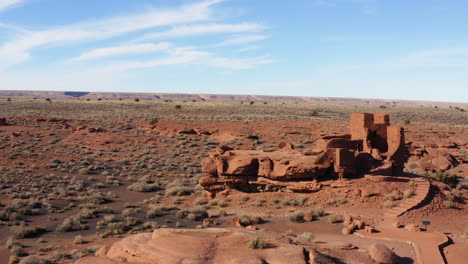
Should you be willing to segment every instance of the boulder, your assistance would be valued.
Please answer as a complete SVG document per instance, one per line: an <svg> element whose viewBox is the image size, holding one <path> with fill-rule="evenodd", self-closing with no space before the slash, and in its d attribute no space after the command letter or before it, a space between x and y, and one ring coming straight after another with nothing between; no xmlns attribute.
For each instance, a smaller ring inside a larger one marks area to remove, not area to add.
<svg viewBox="0 0 468 264"><path fill-rule="evenodd" d="M353 233L353 230L347 227L344 227L341 232L342 232L343 235L348 235Z"/></svg>
<svg viewBox="0 0 468 264"><path fill-rule="evenodd" d="M414 224L409 224L405 226L405 229L409 231L416 232L420 231L420 227L418 225Z"/></svg>
<svg viewBox="0 0 468 264"><path fill-rule="evenodd" d="M397 263L398 259L398 256L390 249L386 246L382 244L376 243L377 244L372 244L369 249L369 254L371 258L371 259L378 263L385 264L392 264Z"/></svg>
<svg viewBox="0 0 468 264"><path fill-rule="evenodd" d="M310 264L334 264L336 263L327 256L314 249L310 249L309 254Z"/></svg>

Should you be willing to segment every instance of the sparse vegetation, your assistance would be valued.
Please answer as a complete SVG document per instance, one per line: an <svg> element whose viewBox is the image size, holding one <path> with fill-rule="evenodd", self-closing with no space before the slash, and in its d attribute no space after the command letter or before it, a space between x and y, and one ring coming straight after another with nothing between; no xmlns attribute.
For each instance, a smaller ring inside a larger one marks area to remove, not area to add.
<svg viewBox="0 0 468 264"><path fill-rule="evenodd" d="M258 237L254 239L249 243L249 247L253 249L263 249L265 246L265 241L261 238Z"/></svg>

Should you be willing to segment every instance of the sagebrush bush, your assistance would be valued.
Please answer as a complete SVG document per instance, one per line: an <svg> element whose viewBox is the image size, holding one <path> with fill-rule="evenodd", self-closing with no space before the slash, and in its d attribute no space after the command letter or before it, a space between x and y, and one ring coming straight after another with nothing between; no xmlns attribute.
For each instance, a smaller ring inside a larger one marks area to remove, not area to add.
<svg viewBox="0 0 468 264"><path fill-rule="evenodd" d="M265 242L262 238L256 237L256 238L251 241L250 240L249 246L250 248L255 249L263 249L265 246Z"/></svg>
<svg viewBox="0 0 468 264"><path fill-rule="evenodd" d="M300 223L305 222L304 218L305 214L302 212L295 212L289 215L289 220L292 222Z"/></svg>
<svg viewBox="0 0 468 264"><path fill-rule="evenodd" d="M37 226L33 226L19 225L21 226L16 226L12 228L12 233L14 238L18 239L27 238L31 238L36 237L39 235L43 234L47 230L45 228Z"/></svg>

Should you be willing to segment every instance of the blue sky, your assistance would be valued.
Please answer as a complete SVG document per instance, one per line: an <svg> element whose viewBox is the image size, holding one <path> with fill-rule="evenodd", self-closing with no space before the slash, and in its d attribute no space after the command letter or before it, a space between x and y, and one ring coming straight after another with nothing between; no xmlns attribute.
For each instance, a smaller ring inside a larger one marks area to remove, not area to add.
<svg viewBox="0 0 468 264"><path fill-rule="evenodd" d="M305 0L278 1L262 0L81 0L0 0L0 90L35 90L180 93L213 93L375 98L468 102L468 2L463 0Z"/></svg>

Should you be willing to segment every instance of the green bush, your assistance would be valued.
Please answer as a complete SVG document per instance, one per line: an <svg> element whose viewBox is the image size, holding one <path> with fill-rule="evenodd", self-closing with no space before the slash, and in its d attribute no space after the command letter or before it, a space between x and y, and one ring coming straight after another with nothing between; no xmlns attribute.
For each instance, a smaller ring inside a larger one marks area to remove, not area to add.
<svg viewBox="0 0 468 264"><path fill-rule="evenodd" d="M460 179L460 175L450 174L447 172L437 172L432 174L431 173L430 177L446 184L453 188L455 188L458 183Z"/></svg>

